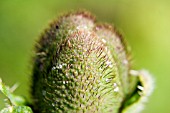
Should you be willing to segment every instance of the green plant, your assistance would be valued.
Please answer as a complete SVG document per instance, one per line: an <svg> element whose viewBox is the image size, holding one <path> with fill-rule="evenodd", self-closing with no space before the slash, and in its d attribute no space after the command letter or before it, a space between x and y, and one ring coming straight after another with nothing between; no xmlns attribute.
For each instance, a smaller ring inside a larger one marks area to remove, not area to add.
<svg viewBox="0 0 170 113"><path fill-rule="evenodd" d="M3 85L1 78L0 80L0 90L7 98L6 102L7 100L8 102L6 106L7 106L7 107L1 110L0 113L12 113L10 112L15 113L32 113L32 111L30 107L26 106L27 104L26 100L24 100L26 99L20 96L14 95L12 92L16 89L17 85L15 85L11 88L10 88L4 84Z"/></svg>
<svg viewBox="0 0 170 113"><path fill-rule="evenodd" d="M152 90L152 80L148 72L144 70L136 71L132 69L130 59L130 51L122 36L109 24L96 23L95 18L87 12L83 11L77 11L79 12L74 12L61 16L58 20L53 22L48 29L45 30L36 46L35 56L33 59L33 67L32 76L33 80L32 89L33 110L37 112L64 113L71 113L78 112L89 113L93 112L98 113L135 113L140 112L146 99L150 94Z"/></svg>

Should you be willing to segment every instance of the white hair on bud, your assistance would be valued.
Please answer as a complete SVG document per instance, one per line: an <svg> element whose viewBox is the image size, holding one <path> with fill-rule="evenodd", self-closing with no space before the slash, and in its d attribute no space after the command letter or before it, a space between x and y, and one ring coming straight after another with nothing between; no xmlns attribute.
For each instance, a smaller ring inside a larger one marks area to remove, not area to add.
<svg viewBox="0 0 170 113"><path fill-rule="evenodd" d="M139 79L143 86L141 86L140 88L139 86L140 90L141 88L142 87L142 88L141 92L142 94L138 101L134 103L128 107L123 110L123 113L139 113L144 109L144 105L147 101L149 96L150 96L154 89L154 80L152 76L148 71L143 69L144 70L135 71L131 71L131 73L132 73L136 76L138 75L136 75L138 72Z"/></svg>

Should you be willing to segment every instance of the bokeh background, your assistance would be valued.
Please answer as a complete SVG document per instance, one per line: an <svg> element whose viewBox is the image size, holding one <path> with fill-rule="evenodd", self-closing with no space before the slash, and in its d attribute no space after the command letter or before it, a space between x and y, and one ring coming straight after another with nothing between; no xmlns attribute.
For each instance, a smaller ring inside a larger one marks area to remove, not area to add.
<svg viewBox="0 0 170 113"><path fill-rule="evenodd" d="M170 0L40 0L0 0L0 76L7 85L11 86L16 83L20 83L20 85L14 94L25 95L29 100L29 86L31 82L30 78L31 58L35 42L40 34L47 25L52 20L60 14L67 11L74 9L86 9L90 11L95 14L98 20L114 24L123 34L126 39L131 46L132 50L132 55L134 59L135 69L141 69L145 68L149 70L153 75L155 79L155 90L153 94L150 98L143 113L170 113L170 96L170 51ZM4 96L0 93L0 109L4 106L3 102Z"/></svg>

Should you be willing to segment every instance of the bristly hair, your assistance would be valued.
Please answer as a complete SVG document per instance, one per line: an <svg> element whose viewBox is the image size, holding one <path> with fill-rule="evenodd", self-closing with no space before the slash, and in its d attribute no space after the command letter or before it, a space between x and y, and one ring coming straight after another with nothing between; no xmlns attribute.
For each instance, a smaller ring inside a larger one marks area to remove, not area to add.
<svg viewBox="0 0 170 113"><path fill-rule="evenodd" d="M90 13L86 11L82 10L76 11L71 11L58 17L58 19L51 22L48 28L44 30L44 33L42 33L39 40L36 45L35 50L36 54L33 59L33 66L32 77L33 81L32 86L32 93L34 108L40 112L68 112L66 111L75 112L112 112L116 113L121 107L122 102L126 99L127 95L131 90L129 89L130 85L130 79L129 70L131 69L130 52L129 47L127 43L119 31L115 29L115 27L105 23L96 23L95 17Z"/></svg>

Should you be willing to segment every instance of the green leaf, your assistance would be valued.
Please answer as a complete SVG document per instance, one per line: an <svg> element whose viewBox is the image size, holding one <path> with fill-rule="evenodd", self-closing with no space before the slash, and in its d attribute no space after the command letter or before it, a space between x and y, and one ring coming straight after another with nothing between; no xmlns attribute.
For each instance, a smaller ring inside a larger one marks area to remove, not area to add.
<svg viewBox="0 0 170 113"><path fill-rule="evenodd" d="M26 101L23 97L14 95L15 94L11 94L13 93L11 92L9 87L3 84L1 78L0 80L0 90L9 100L11 105L22 105L26 104Z"/></svg>
<svg viewBox="0 0 170 113"><path fill-rule="evenodd" d="M1 110L0 113L32 113L32 111L30 107L26 106L23 106L26 105L27 102L26 101L23 97L12 94L12 92L8 86L4 85L0 77L0 91L8 98L10 106L8 106L8 107Z"/></svg>
<svg viewBox="0 0 170 113"><path fill-rule="evenodd" d="M30 107L26 106L10 106L10 107L2 109L0 112L1 113L33 113Z"/></svg>
<svg viewBox="0 0 170 113"><path fill-rule="evenodd" d="M141 71L132 71L131 75L138 78L138 82L137 83L136 88L132 94L126 98L126 100L123 105L121 113L138 113L142 110L143 110L145 102L146 103L148 99L148 98L152 92L154 88L154 87L153 83L154 85L153 79L148 71L144 70L139 70Z"/></svg>

